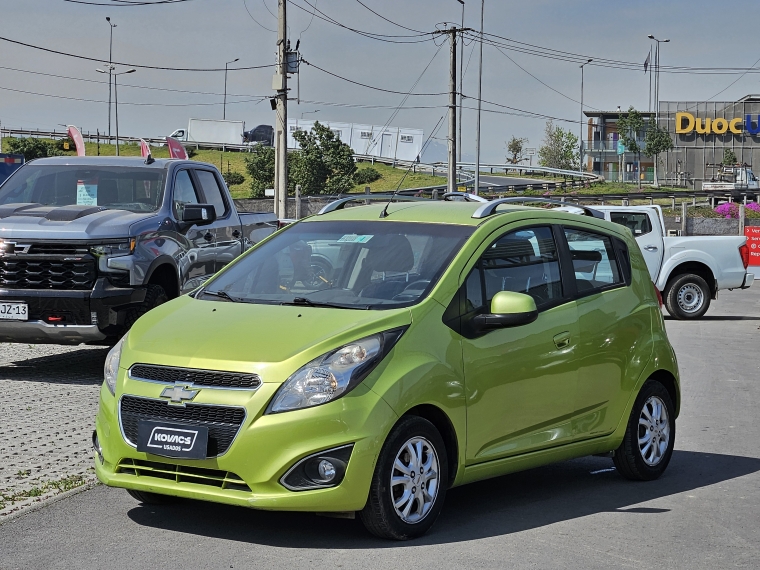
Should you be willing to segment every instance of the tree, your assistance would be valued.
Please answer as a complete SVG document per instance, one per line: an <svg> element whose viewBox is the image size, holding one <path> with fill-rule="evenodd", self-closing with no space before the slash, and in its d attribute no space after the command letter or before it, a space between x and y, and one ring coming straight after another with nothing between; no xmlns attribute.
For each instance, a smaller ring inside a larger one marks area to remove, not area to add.
<svg viewBox="0 0 760 570"><path fill-rule="evenodd" d="M623 144L627 152L632 152L637 156L638 188L641 189L641 178L640 174L641 154L642 149L639 144L644 126L644 122L640 113L632 106L630 106L628 112L620 115L617 124L618 131L621 143Z"/></svg>
<svg viewBox="0 0 760 570"><path fill-rule="evenodd" d="M729 148L724 149L724 154L722 162L723 165L733 165L738 163L738 160L733 150Z"/></svg>
<svg viewBox="0 0 760 570"><path fill-rule="evenodd" d="M659 162L658 158L659 154L669 151L674 147L673 142L667 130L654 123L650 123L649 127L646 132L645 141L644 154L649 157L654 157L654 176L653 187L659 187L657 173L657 169Z"/></svg>
<svg viewBox="0 0 760 570"><path fill-rule="evenodd" d="M353 177L356 171L356 167L353 157L354 152L349 146L341 141L338 135L328 127L316 122L310 132L299 130L294 133L294 139L299 143L300 151L291 155L291 163L289 177L291 188L288 190L294 191L295 185L300 184L302 194L336 194L345 193L352 189L354 185Z"/></svg>
<svg viewBox="0 0 760 570"><path fill-rule="evenodd" d="M506 162L512 164L518 164L525 160L524 153L524 144L528 142L528 138L518 138L513 135L511 139L507 144L507 148L508 154L506 158Z"/></svg>
<svg viewBox="0 0 760 570"><path fill-rule="evenodd" d="M274 187L275 167L275 150L273 147L261 145L255 145L252 150L249 157L246 157L245 161L247 170L252 179L251 186L251 197L263 197L265 189Z"/></svg>
<svg viewBox="0 0 760 570"><path fill-rule="evenodd" d="M63 153L57 149L54 143L35 138L8 138L5 142L8 153L15 154L22 154L26 161L52 156L61 156Z"/></svg>
<svg viewBox="0 0 760 570"><path fill-rule="evenodd" d="M542 145L538 150L539 164L546 167L569 170L578 170L580 166L580 158L578 148L578 137L560 127L555 127L551 120L546 123L544 139Z"/></svg>

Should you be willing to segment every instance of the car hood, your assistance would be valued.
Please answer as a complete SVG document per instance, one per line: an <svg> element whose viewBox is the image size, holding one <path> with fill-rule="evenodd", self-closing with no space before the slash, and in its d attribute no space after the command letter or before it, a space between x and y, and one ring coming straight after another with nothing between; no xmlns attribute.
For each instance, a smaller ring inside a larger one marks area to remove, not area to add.
<svg viewBox="0 0 760 570"><path fill-rule="evenodd" d="M253 373L258 374L264 382L282 382L300 367L327 352L371 334L411 324L410 308L383 310L356 310L294 306L268 305L197 300L187 295L154 309L134 325L125 344L120 363L120 368L128 368L137 363L154 364L167 366Z"/></svg>
<svg viewBox="0 0 760 570"><path fill-rule="evenodd" d="M127 237L131 225L155 214L152 213L135 213L123 210L110 210L89 206L44 206L29 204L12 204L8 205L0 205L0 239L20 239L83 240Z"/></svg>

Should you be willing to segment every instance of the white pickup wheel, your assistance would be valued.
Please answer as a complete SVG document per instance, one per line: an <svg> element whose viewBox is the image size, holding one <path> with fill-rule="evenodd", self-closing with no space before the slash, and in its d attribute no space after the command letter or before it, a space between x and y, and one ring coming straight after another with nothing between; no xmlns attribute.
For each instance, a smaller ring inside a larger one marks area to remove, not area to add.
<svg viewBox="0 0 760 570"><path fill-rule="evenodd" d="M697 319L702 317L708 310L711 298L711 290L704 278L695 274L683 274L673 278L666 288L664 301L669 314L676 319L683 320Z"/></svg>

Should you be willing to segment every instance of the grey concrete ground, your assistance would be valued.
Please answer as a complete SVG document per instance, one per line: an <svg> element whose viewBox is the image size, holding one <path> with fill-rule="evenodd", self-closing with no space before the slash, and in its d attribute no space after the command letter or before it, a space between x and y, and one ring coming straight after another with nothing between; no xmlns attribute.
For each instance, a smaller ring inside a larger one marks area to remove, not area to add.
<svg viewBox="0 0 760 570"><path fill-rule="evenodd" d="M760 567L760 426L757 409L760 404L760 360L757 349L760 332L760 287L743 292L726 292L701 322L666 321L669 334L678 354L683 384L683 408L678 423L676 450L668 470L659 481L635 484L619 477L608 458L586 458L466 486L450 491L441 519L426 538L401 544L381 541L368 536L358 521L330 519L304 514L268 513L187 501L168 507L141 506L122 491L100 486L0 524L0 569L10 569L275 568L579 568L658 568L699 569Z"/></svg>

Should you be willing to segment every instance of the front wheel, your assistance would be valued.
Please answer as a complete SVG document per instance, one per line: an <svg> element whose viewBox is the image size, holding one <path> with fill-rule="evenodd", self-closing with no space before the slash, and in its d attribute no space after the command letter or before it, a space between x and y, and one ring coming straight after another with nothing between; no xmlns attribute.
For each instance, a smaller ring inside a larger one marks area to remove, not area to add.
<svg viewBox="0 0 760 570"><path fill-rule="evenodd" d="M668 312L675 318L680 320L697 319L702 317L709 308L711 297L710 288L705 280L701 276L694 274L685 274L675 278L667 287L665 297L665 302Z"/></svg>
<svg viewBox="0 0 760 570"><path fill-rule="evenodd" d="M172 496L159 494L145 491L139 491L130 489L126 489L128 494L141 503L151 505L163 505L175 503L178 498Z"/></svg>
<svg viewBox="0 0 760 570"><path fill-rule="evenodd" d="M668 391L660 382L650 379L643 386L634 404L628 423L623 441L615 453L613 459L618 472L627 479L640 481L657 479L667 468L673 452L675 437L675 412L673 403Z"/></svg>
<svg viewBox="0 0 760 570"><path fill-rule="evenodd" d="M437 429L427 420L413 415L402 419L388 437L379 456L372 481L367 505L360 513L361 521L371 533L382 538L396 540L406 540L420 536L431 528L441 511L448 483L447 471L448 459L444 443Z"/></svg>

